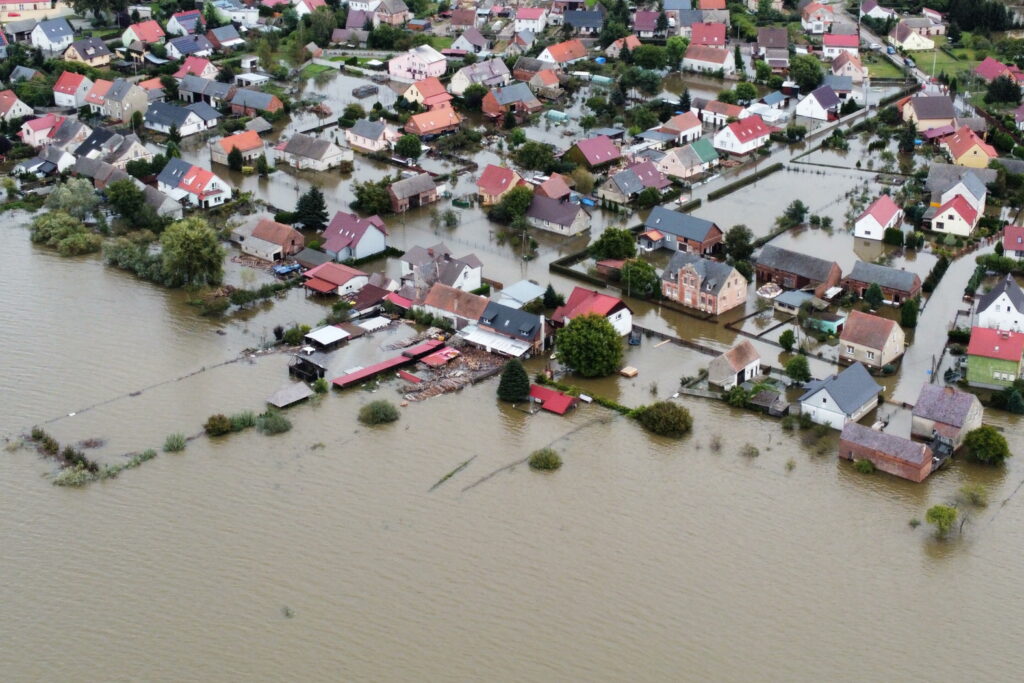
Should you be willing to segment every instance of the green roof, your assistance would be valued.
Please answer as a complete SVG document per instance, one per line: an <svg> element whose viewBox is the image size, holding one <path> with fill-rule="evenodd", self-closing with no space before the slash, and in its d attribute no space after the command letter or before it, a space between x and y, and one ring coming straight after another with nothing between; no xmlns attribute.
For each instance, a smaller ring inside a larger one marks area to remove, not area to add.
<svg viewBox="0 0 1024 683"><path fill-rule="evenodd" d="M708 163L718 159L718 155L711 142L706 138L701 137L690 144L699 157L702 163Z"/></svg>

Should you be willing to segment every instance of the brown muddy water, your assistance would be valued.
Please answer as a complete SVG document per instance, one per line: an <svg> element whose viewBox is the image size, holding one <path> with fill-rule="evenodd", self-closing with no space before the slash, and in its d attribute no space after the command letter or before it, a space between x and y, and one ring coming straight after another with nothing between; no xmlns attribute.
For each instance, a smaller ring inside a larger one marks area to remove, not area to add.
<svg viewBox="0 0 1024 683"><path fill-rule="evenodd" d="M1022 598L1016 580L1024 548L1023 463L1016 457L1003 469L982 468L959 460L921 485L857 473L834 457L836 434L810 445L775 421L699 399L680 399L695 416L695 433L679 442L650 437L630 421L593 404L564 417L526 414L495 401L493 381L403 408L400 422L371 430L355 422L358 406L377 398L399 399L395 383L337 393L288 411L295 429L274 438L251 432L215 440L199 437L180 455L163 454L118 478L73 490L51 486L54 465L25 447L0 453L0 603L3 607L0 667L4 680L532 680L992 680L1009 678L1020 664ZM287 381L285 354L238 360L241 350L261 345L275 324L316 321L326 309L298 292L242 315L215 320L198 317L183 293L155 288L90 258L66 259L29 244L24 216L9 216L3 229L8 250L0 299L1 434L11 439L40 423L63 442L104 438L92 457L114 463L126 452L160 446L169 432L197 433L209 413L262 409L263 399ZM547 262L580 246L543 239L539 259L527 262L490 235L484 216L468 212L456 230L434 232L425 214L410 214L389 224L399 248L443 238L456 251L477 250L488 277L510 282L526 276L568 291L572 282L547 275ZM577 382L587 390L634 406L675 392L680 376L696 374L709 357L647 340L625 356L640 376ZM990 507L969 510L964 533L944 543L908 523L970 481L989 486ZM635 305L638 323L724 348L736 340L725 328L642 303ZM918 340L943 334L973 267L967 260L954 264L922 314ZM413 333L401 326L336 351L336 369L383 358L380 347ZM561 450L566 464L554 474L536 474L517 462L545 444ZM908 354L900 375L885 382L910 401L923 378L923 360ZM1024 442L1020 420L990 413L1020 455ZM252 285L267 276L231 263L228 281ZM336 209L345 198L344 179L328 199ZM431 492L434 483L472 457L467 467ZM768 361L779 362L777 348L758 344ZM738 453L748 442L761 450L753 460Z"/></svg>

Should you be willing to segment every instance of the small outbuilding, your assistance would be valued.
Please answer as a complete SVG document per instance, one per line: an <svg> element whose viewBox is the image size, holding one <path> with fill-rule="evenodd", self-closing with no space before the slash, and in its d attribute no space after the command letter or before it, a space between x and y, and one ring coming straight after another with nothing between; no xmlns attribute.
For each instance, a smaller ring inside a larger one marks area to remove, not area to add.
<svg viewBox="0 0 1024 683"><path fill-rule="evenodd" d="M930 446L909 439L870 428L850 421L844 427L840 435L839 457L850 460L868 460L879 470L911 481L922 482L933 470L933 455Z"/></svg>
<svg viewBox="0 0 1024 683"><path fill-rule="evenodd" d="M745 340L719 356L712 360L709 366L708 379L710 384L719 386L727 390L748 381L752 380L760 374L760 356L756 349L750 341Z"/></svg>

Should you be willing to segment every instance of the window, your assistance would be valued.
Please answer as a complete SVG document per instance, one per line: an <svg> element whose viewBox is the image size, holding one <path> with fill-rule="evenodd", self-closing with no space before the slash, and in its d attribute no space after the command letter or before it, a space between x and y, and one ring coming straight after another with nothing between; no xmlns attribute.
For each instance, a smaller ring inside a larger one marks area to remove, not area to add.
<svg viewBox="0 0 1024 683"><path fill-rule="evenodd" d="M847 345L846 348L846 353L850 354L854 353L854 349L852 345Z"/></svg>
<svg viewBox="0 0 1024 683"><path fill-rule="evenodd" d="M869 351L868 353L867 351L867 356L868 360L872 360L876 357L875 356L874 352Z"/></svg>

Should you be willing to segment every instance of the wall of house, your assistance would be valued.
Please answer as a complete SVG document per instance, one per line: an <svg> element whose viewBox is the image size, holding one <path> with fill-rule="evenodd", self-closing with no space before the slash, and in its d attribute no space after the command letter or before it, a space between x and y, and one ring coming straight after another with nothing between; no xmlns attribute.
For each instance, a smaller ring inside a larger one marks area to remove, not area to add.
<svg viewBox="0 0 1024 683"><path fill-rule="evenodd" d="M1020 332L1024 332L1024 313L1016 310L1006 295L1000 295L997 300L986 309L977 315L977 325L984 328Z"/></svg>
<svg viewBox="0 0 1024 683"><path fill-rule="evenodd" d="M929 448L926 452L928 456L923 463L919 465L894 458L889 455L863 445L847 440L840 440L839 457L851 460L859 460L863 459L871 461L877 469L902 478L917 482L923 481L932 471L931 452Z"/></svg>
<svg viewBox="0 0 1024 683"><path fill-rule="evenodd" d="M987 388L1004 388L1011 385L1016 378L1020 376L1020 363L998 359L987 358L980 356L969 356L967 363L967 382L972 386Z"/></svg>

